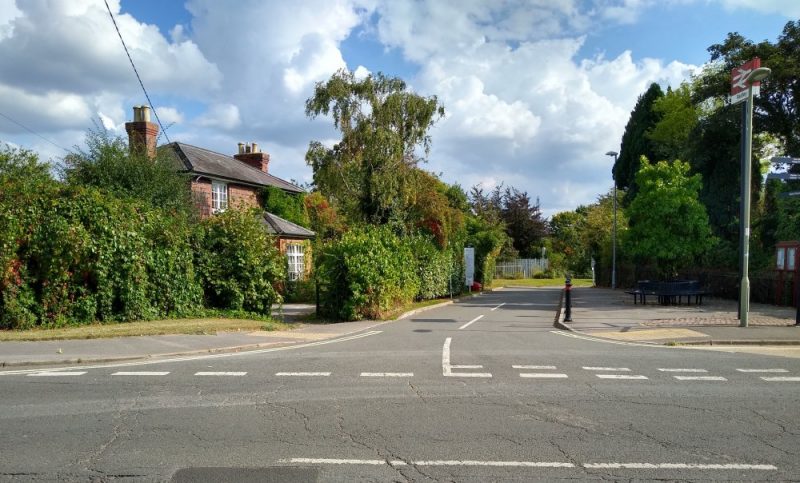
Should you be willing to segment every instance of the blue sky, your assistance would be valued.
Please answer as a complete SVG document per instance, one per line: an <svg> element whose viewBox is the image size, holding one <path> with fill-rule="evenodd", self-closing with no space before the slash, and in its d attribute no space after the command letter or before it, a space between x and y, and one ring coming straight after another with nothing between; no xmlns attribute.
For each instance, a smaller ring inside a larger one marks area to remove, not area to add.
<svg viewBox="0 0 800 483"><path fill-rule="evenodd" d="M412 89L424 95L437 95L448 113L433 129L433 148L426 168L464 186L510 184L540 199L546 215L592 201L611 186L610 161L603 153L618 148L622 131L638 95L652 82L677 85L708 60L707 48L735 30L752 40L776 40L786 22L800 18L800 2L793 0L468 0L306 0L294 2L249 0L108 0L170 138L232 155L237 142L256 141L272 155L271 172L287 179L309 182L312 174L303 159L310 140L332 143L337 139L329 119L308 120L304 114L304 102L317 83L344 66L360 75L379 71L404 78ZM87 129L97 122L124 137L124 122L131 119L131 107L145 101L101 0L62 2L0 0L0 57L5 65L26 66L0 71L0 112L20 124L0 116L0 141L30 148L55 161L70 147L81 144Z"/></svg>

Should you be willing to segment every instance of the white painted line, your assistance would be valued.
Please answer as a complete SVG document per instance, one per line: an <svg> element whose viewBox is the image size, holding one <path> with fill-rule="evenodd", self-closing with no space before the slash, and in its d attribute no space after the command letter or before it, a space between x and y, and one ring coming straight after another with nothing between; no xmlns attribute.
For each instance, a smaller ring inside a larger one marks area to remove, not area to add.
<svg viewBox="0 0 800 483"><path fill-rule="evenodd" d="M245 376L248 372L204 372L202 371L195 373L195 376Z"/></svg>
<svg viewBox="0 0 800 483"><path fill-rule="evenodd" d="M603 379L615 379L638 380L645 380L649 378L642 375L630 375L608 374L596 374L597 377Z"/></svg>
<svg viewBox="0 0 800 483"><path fill-rule="evenodd" d="M558 373L520 373L520 377L525 378L568 378L568 374Z"/></svg>
<svg viewBox="0 0 800 483"><path fill-rule="evenodd" d="M326 377L331 375L331 372L279 372L274 375L277 376L290 376L311 377Z"/></svg>
<svg viewBox="0 0 800 483"><path fill-rule="evenodd" d="M388 373L384 372L380 373L375 373L363 372L359 375L362 377L413 377L414 373L413 372L405 373Z"/></svg>
<svg viewBox="0 0 800 483"><path fill-rule="evenodd" d="M440 460L418 461L407 462L402 460L358 459L303 458L279 459L278 463L314 464L351 465L381 465L402 466L410 464L417 466L474 466L497 467L535 467L540 468L544 467L557 468L574 468L575 464L567 462L547 462L525 461L487 461L465 460Z"/></svg>
<svg viewBox="0 0 800 483"><path fill-rule="evenodd" d="M582 465L584 468L605 469L688 469L715 470L778 470L774 465L758 464L740 464L736 463L730 464L698 464L676 463L587 463Z"/></svg>
<svg viewBox="0 0 800 483"><path fill-rule="evenodd" d="M389 460L391 461L376 459L372 460L358 459L341 459L319 458L293 458L289 459L283 459L277 462L282 463L317 464L353 465L384 465L389 464L393 466L403 466L407 464L406 462L398 460Z"/></svg>
<svg viewBox="0 0 800 483"><path fill-rule="evenodd" d="M484 315L480 315L467 323L460 327L459 326L459 330L461 330L467 328L468 326L484 317Z"/></svg>
<svg viewBox="0 0 800 483"><path fill-rule="evenodd" d="M716 376L673 376L675 379L683 381L727 381L726 377Z"/></svg>
<svg viewBox="0 0 800 483"><path fill-rule="evenodd" d="M482 369L484 365L451 365L450 367L453 369Z"/></svg>
<svg viewBox="0 0 800 483"><path fill-rule="evenodd" d="M507 303L502 303L497 306L491 309L490 310L490 311L494 311L499 308L506 304Z"/></svg>
<svg viewBox="0 0 800 483"><path fill-rule="evenodd" d="M783 376L779 376L765 377L763 376L759 379L770 382L800 382L800 377Z"/></svg>
<svg viewBox="0 0 800 483"><path fill-rule="evenodd" d="M784 369L736 369L736 371L744 373L785 373L789 372L788 370Z"/></svg>
<svg viewBox="0 0 800 483"><path fill-rule="evenodd" d="M631 370L630 368L622 367L615 368L613 367L603 367L583 366L582 368L585 370L593 371L616 372L630 372Z"/></svg>
<svg viewBox="0 0 800 483"><path fill-rule="evenodd" d="M672 372L693 373L705 373L709 372L705 369L680 368L658 368L658 371L665 372Z"/></svg>
<svg viewBox="0 0 800 483"><path fill-rule="evenodd" d="M575 464L566 462L547 462L525 461L487 461L465 460L433 460L431 461L419 461L413 462L414 465L421 466L476 466L499 467L533 467L574 468Z"/></svg>
<svg viewBox="0 0 800 483"><path fill-rule="evenodd" d="M443 345L442 360L443 377L461 377L484 378L492 378L492 373L455 373L451 370L454 368L462 368L466 366L453 366L450 362L450 348L452 337L447 337Z"/></svg>
<svg viewBox="0 0 800 483"><path fill-rule="evenodd" d="M164 359L132 362L74 366L46 369L47 371L58 372L67 371L73 369L87 369L108 368L129 367L178 362L202 360L249 356L267 353L300 349L354 340L382 333L382 331L373 330L368 332L352 335L346 335L342 337L314 342L294 345L236 352L222 353L197 356L187 356ZM44 369L23 369L25 370L0 371L0 376L15 375L19 375L38 372L44 372ZM381 325L388 322L383 322L375 325Z"/></svg>
<svg viewBox="0 0 800 483"><path fill-rule="evenodd" d="M78 376L83 375L87 373L86 371L56 372L52 372L44 371L46 372L31 373L26 375L29 376L43 377L56 376Z"/></svg>
<svg viewBox="0 0 800 483"><path fill-rule="evenodd" d="M557 366L537 365L512 365L512 368L516 369L539 370L555 370Z"/></svg>
<svg viewBox="0 0 800 483"><path fill-rule="evenodd" d="M131 372L122 371L116 372L111 375L114 376L162 376L167 375L171 372L167 371L135 371Z"/></svg>

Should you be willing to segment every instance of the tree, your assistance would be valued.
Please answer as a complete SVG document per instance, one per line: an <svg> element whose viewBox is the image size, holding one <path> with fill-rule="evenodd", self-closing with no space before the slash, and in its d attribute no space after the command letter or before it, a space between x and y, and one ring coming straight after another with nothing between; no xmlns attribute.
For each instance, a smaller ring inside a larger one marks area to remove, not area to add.
<svg viewBox="0 0 800 483"><path fill-rule="evenodd" d="M263 208L269 212L306 228L310 226L309 216L306 209L305 200L306 195L302 193L296 194L288 194L279 188L270 186L263 189L261 194L262 198Z"/></svg>
<svg viewBox="0 0 800 483"><path fill-rule="evenodd" d="M663 161L653 164L642 156L641 168L637 174L637 181L640 191L627 210L630 223L624 242L626 252L640 262L654 261L664 276L675 276L678 270L691 264L711 246L712 238L705 209L698 199L702 183L700 175L689 176L690 164L677 160L671 162Z"/></svg>
<svg viewBox="0 0 800 483"><path fill-rule="evenodd" d="M192 213L194 209L187 178L177 172L179 165L169 152L163 151L159 152L154 160L139 152L131 152L125 140L118 136L114 136L102 129L87 132L86 140L87 148L65 156L64 177L69 185L97 187L118 197L134 199L145 203L149 206L185 213Z"/></svg>
<svg viewBox="0 0 800 483"><path fill-rule="evenodd" d="M527 193L512 187L505 189L502 200L501 216L506 226L506 232L513 241L513 245L522 258L531 258L536 254L540 253L540 247L543 239L547 234L547 225L542 216L538 198L533 205Z"/></svg>
<svg viewBox="0 0 800 483"><path fill-rule="evenodd" d="M692 101L690 84L683 82L677 90L668 89L666 94L654 102L653 110L660 118L656 125L646 132L647 139L651 141L653 150L659 159L671 160L676 159L685 159L688 152L688 140L690 134L698 122L700 111L699 107L694 105Z"/></svg>
<svg viewBox="0 0 800 483"><path fill-rule="evenodd" d="M613 169L613 174L617 187L627 191L626 201L628 202L636 196L637 188L635 176L639 169L639 161L641 156L645 156L649 159L655 159L657 155L654 151L653 142L647 138L646 133L657 125L660 119L660 114L653 110L654 104L664 95L662 90L658 84L652 83L644 94L640 95L628 121L622 138L619 155Z"/></svg>
<svg viewBox="0 0 800 483"><path fill-rule="evenodd" d="M587 232L587 207L579 207L574 211L569 211L557 213L552 217L549 224L550 228L551 248L554 252L564 254L566 266L570 273L581 275L590 272L590 252L586 238Z"/></svg>
<svg viewBox="0 0 800 483"><path fill-rule="evenodd" d="M349 71L339 70L326 82L316 84L314 95L306 101L306 114L311 118L321 115L332 115L335 127L341 132L342 140L330 149L316 141L311 141L305 160L313 168L315 185L340 211L355 220L377 224L402 223L408 219L409 201L413 196L416 166L428 155L431 141L429 129L445 113L436 97L424 97L408 91L404 81L378 73L359 80Z"/></svg>

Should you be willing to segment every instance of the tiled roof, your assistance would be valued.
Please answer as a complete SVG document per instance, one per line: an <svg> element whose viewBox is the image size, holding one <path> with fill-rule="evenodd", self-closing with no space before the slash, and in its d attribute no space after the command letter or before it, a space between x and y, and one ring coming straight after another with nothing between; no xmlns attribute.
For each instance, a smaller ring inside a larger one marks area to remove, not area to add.
<svg viewBox="0 0 800 483"><path fill-rule="evenodd" d="M266 173L230 156L180 142L173 142L158 148L160 149L171 149L183 165L185 170L190 173L209 176L250 185L263 186L274 186L289 192L304 192L302 188L275 176Z"/></svg>
<svg viewBox="0 0 800 483"><path fill-rule="evenodd" d="M268 232L281 236L300 238L312 238L316 235L314 232L271 213L265 212L262 219L267 228Z"/></svg>

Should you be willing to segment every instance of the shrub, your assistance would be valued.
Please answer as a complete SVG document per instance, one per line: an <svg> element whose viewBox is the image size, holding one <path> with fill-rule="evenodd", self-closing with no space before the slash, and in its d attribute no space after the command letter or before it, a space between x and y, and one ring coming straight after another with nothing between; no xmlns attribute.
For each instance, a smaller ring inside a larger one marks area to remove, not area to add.
<svg viewBox="0 0 800 483"><path fill-rule="evenodd" d="M419 283L419 289L415 297L420 300L431 299L448 295L451 289L451 275L454 270L452 252L438 249L432 238L423 236L416 236L405 239L415 259L416 273Z"/></svg>
<svg viewBox="0 0 800 483"><path fill-rule="evenodd" d="M268 235L258 219L256 211L229 210L222 214L203 220L198 231L196 243L197 249L196 264L203 286L206 305L216 308L248 311L266 315L270 314L272 304L282 300L274 287L274 283L285 278L286 263L279 251L273 238Z"/></svg>
<svg viewBox="0 0 800 483"><path fill-rule="evenodd" d="M357 320L367 318L379 318L395 306L410 302L419 291L419 282L415 272L416 263L410 247L386 227L368 227L349 231L340 239L326 243L317 255L317 275L322 285L321 302L324 315L347 320Z"/></svg>

